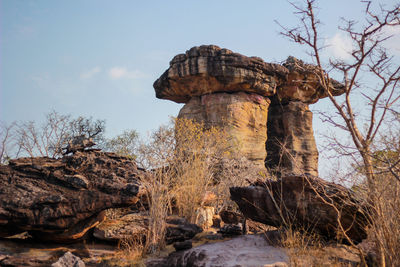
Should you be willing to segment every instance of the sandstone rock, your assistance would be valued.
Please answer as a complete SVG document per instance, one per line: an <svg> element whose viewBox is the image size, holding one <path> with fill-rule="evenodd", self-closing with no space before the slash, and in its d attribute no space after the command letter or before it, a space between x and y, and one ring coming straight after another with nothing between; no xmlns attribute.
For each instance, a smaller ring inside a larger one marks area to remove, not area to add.
<svg viewBox="0 0 400 267"><path fill-rule="evenodd" d="M166 241L167 244L171 244L175 242L181 242L192 238L197 234L203 231L202 228L194 224L189 223L186 219L177 217L170 216L172 217L167 218Z"/></svg>
<svg viewBox="0 0 400 267"><path fill-rule="evenodd" d="M320 99L328 96L322 86L316 73L317 69L316 65L306 64L300 60L290 56L283 65L288 71L286 78L277 89L277 96L282 102L291 101L300 101L304 103L315 103ZM343 84L331 79L331 83L330 92L335 96L343 94L345 89Z"/></svg>
<svg viewBox="0 0 400 267"><path fill-rule="evenodd" d="M205 123L205 126L216 126L226 131L231 145L238 150L239 154L245 157L259 166L264 166L264 161L267 154L265 147L265 143L267 140L267 126L269 99L256 94L251 94L241 92L237 93L217 93L198 97L194 97L183 107L179 113L178 118L192 119L196 121Z"/></svg>
<svg viewBox="0 0 400 267"><path fill-rule="evenodd" d="M274 98L269 109L269 118L267 126L269 138L266 143L266 148L268 152L265 163L267 167L279 176L284 176L292 174L297 175L308 174L318 176L318 152L313 134L312 119L313 113L308 109L308 104L298 101L291 101L285 104Z"/></svg>
<svg viewBox="0 0 400 267"><path fill-rule="evenodd" d="M68 251L56 262L51 265L51 267L85 267L85 263L78 257L74 255L70 252Z"/></svg>
<svg viewBox="0 0 400 267"><path fill-rule="evenodd" d="M367 237L366 228L368 224L368 220L364 215L364 206L355 198L354 194L351 190L339 185L327 182L317 177L312 178L304 176L290 176L281 178L277 181L267 180L264 186L234 187L230 189L231 195L231 199L235 201L244 215L253 220L277 227L282 226L291 226L300 229L311 229L317 233L329 239L338 239L342 241L343 237L338 230L338 214L334 207L338 209L340 213L340 221L347 234L354 242L358 242Z"/></svg>
<svg viewBox="0 0 400 267"><path fill-rule="evenodd" d="M93 232L93 236L99 239L107 241L116 242L125 239L132 238L136 238L140 240L144 240L147 233L148 217L140 213L134 213L125 215L120 218L116 219L107 219L96 227Z"/></svg>
<svg viewBox="0 0 400 267"><path fill-rule="evenodd" d="M207 229L211 227L213 224L213 217L215 212L215 208L213 207L207 206L203 206L205 207L201 207L197 208L196 213L196 219L195 223L203 229Z"/></svg>
<svg viewBox="0 0 400 267"><path fill-rule="evenodd" d="M328 96L317 75L318 70L316 66L304 63L293 57L289 57L282 65L266 63L261 58L247 57L213 45L190 48L185 54L177 55L170 63L170 68L153 84L158 98L167 99L180 103L187 103L180 111L179 117L193 119L203 123L207 126L217 126L227 130L231 147L238 150L245 157L262 167L266 159L266 166L275 170L279 168L285 169L283 175L288 173L297 174L307 173L318 176L318 154L315 144L312 128L312 113L308 110L308 105ZM336 96L344 93L345 89L343 84L331 79L329 83L331 94ZM265 128L268 123L268 136ZM269 107L270 99L273 103Z"/></svg>
<svg viewBox="0 0 400 267"><path fill-rule="evenodd" d="M192 247L192 241L188 240L180 242L178 242L174 243L173 246L177 252L178 251L185 250L193 248Z"/></svg>
<svg viewBox="0 0 400 267"><path fill-rule="evenodd" d="M93 235L98 239L111 242L117 242L121 240L132 238L137 238L144 241L148 232L149 219L147 213L143 212L144 213L135 213L123 215L122 217L115 219L110 219L108 218L103 222L94 228ZM198 233L202 232L202 228L194 224L189 223L186 219L174 216L167 217L166 234L166 243L171 244L175 242L181 242L193 238Z"/></svg>
<svg viewBox="0 0 400 267"><path fill-rule="evenodd" d="M243 222L245 218L244 217L243 215L237 212L232 211L228 210L221 210L219 214L224 223L231 224L238 224Z"/></svg>
<svg viewBox="0 0 400 267"><path fill-rule="evenodd" d="M22 158L10 161L9 165L0 165L0 236L9 236L13 234L28 231L38 238L48 239L63 242L79 239L91 228L98 224L104 217L101 212L107 208L128 206L138 201L138 198L143 192L138 181L139 176L144 178L147 174L136 167L135 163L127 158L118 156L113 153L106 153L98 151L78 151L61 159L39 158Z"/></svg>
<svg viewBox="0 0 400 267"><path fill-rule="evenodd" d="M170 63L169 69L154 83L157 98L168 99L180 103L186 103L194 96L200 96L212 93L221 92L244 92L255 93L264 96L274 95L278 81L277 76L283 76L287 74L287 69L277 64L265 63L262 59L255 57L248 57L238 54L226 49L222 49L217 46L211 45L205 45L197 47L193 47L184 54L180 54L174 57Z"/></svg>
<svg viewBox="0 0 400 267"><path fill-rule="evenodd" d="M191 266L195 267L206 266L236 267L247 266L264 266L268 267L277 266L288 266L289 259L284 249L270 246L263 236L251 235L247 236L242 236L226 241L202 245L188 250L172 253L165 259L152 262L151 261L147 262L147 266L161 267L166 266L170 267L181 266Z"/></svg>
<svg viewBox="0 0 400 267"><path fill-rule="evenodd" d="M218 232L219 233L223 235L224 237L229 236L234 236L241 235L243 234L243 230L242 225L241 223L237 224L227 224L222 227Z"/></svg>
<svg viewBox="0 0 400 267"><path fill-rule="evenodd" d="M84 151L85 149L93 146L96 145L93 140L92 138L88 138L84 135L80 135L73 138L73 139L69 141L64 153L65 154L73 153L77 151Z"/></svg>

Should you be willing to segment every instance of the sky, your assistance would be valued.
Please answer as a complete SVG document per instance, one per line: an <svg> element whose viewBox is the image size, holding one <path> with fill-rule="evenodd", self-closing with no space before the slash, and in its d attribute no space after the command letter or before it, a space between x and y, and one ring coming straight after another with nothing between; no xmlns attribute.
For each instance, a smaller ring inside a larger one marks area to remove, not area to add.
<svg viewBox="0 0 400 267"><path fill-rule="evenodd" d="M156 99L152 84L168 68L170 60L176 55L184 52L194 46L212 44L249 56L259 56L267 62L283 62L290 54L309 62L304 50L280 36L277 21L284 25L293 26L297 24L290 2L279 0L234 0L170 1L160 0L148 1L122 0L110 1L100 0L64 1L42 0L0 0L0 121L43 121L45 114L53 110L63 114L70 114L74 117L83 116L106 120L107 136L114 136L127 129L135 129L143 136L169 120L169 116L176 116L183 105L166 100ZM335 56L346 57L347 40L337 29L341 17L360 20L362 13L362 4L355 0L320 0L318 14L323 23L321 30L330 46L327 51ZM326 98L313 105L313 109L324 108L329 103ZM321 129L326 128L315 115L314 128ZM392 5L395 1L386 0L381 3ZM317 135L317 143L322 142Z"/></svg>

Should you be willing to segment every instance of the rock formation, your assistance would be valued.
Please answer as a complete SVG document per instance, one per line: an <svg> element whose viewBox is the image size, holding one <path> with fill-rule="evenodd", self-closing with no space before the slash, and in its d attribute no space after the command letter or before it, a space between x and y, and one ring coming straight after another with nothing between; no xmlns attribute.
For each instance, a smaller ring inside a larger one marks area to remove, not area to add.
<svg viewBox="0 0 400 267"><path fill-rule="evenodd" d="M242 236L226 241L201 245L188 250L180 251L171 254L166 258L155 260L149 260L145 265L149 267L155 266L160 267L187 266L191 266L195 267L200 266L224 266L228 267L241 266L289 266L289 259L284 249L271 246L263 235L249 235L247 236Z"/></svg>
<svg viewBox="0 0 400 267"><path fill-rule="evenodd" d="M138 181L139 176L143 178L148 174L136 167L135 163L127 158L118 156L113 153L106 153L95 150L79 151L70 156L66 156L60 159L53 159L44 157L32 158L21 158L10 161L9 165L0 165L0 237L8 236L26 231L36 238L62 242L75 240L80 238L91 228L95 226L104 219L103 210L110 208L124 207L135 203L143 192Z"/></svg>
<svg viewBox="0 0 400 267"><path fill-rule="evenodd" d="M235 187L230 189L231 195L231 199L235 201L244 215L253 220L272 226L288 226L315 232L330 239L334 239L345 240L338 223L338 218L347 235L355 242L361 242L361 240L367 237L366 230L368 221L363 212L363 205L354 197L354 193L350 190L342 186L332 183L327 182L317 177L295 176L282 177L277 181L268 180L264 183L256 186L242 187Z"/></svg>
<svg viewBox="0 0 400 267"><path fill-rule="evenodd" d="M266 63L261 59L256 57L247 57L213 45L190 48L186 53L175 56L170 63L169 67L154 84L156 97L186 104L181 110L178 117L193 119L202 122L207 126L218 126L226 130L231 139L231 145L235 147L240 154L258 165L266 166L271 169L279 169L277 175L289 173L296 174L307 173L318 175L318 152L315 144L312 127L312 113L307 106L327 96L315 73L316 67L291 57L282 65L278 64ZM343 86L339 83L332 80L332 91L335 96L343 93Z"/></svg>
<svg viewBox="0 0 400 267"><path fill-rule="evenodd" d="M101 240L115 242L133 238L144 241L148 233L149 218L148 213L135 213L127 214L119 218L112 219L108 218L94 228L93 236ZM202 232L202 229L198 225L190 223L185 219L174 216L169 216L166 220L166 231L165 240L167 244L171 244L175 242L184 241L193 238L198 233Z"/></svg>

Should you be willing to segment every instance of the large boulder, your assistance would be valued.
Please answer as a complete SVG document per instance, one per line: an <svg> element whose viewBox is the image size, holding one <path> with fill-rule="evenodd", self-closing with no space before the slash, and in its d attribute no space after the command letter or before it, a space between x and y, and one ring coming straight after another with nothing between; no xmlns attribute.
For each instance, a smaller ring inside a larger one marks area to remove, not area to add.
<svg viewBox="0 0 400 267"><path fill-rule="evenodd" d="M128 158L118 156L113 153L106 153L94 150L78 151L70 156L66 156L60 159L53 159L44 157L32 158L22 158L10 161L9 165L0 165L0 235L4 237L26 231L37 238L62 242L75 240L83 237L86 232L104 219L103 210L110 208L129 206L137 202L139 198L143 193L138 178L145 178L148 174L137 168L136 164Z"/></svg>
<svg viewBox="0 0 400 267"><path fill-rule="evenodd" d="M194 96L200 96L212 93L223 92L242 92L255 93L264 96L269 96L274 94L279 80L277 77L282 77L287 74L287 69L278 64L265 63L262 59L255 57L248 57L231 51L227 49L222 49L214 45L205 45L197 47L193 47L184 54L180 54L174 57L170 63L170 67L155 81L154 86L157 98L168 99L180 103L186 103Z"/></svg>
<svg viewBox="0 0 400 267"><path fill-rule="evenodd" d="M343 234L343 228L346 232L347 236L355 242L359 242L367 237L366 228L368 225L368 221L365 215L365 206L356 199L354 192L342 186L328 182L316 177L298 176L287 176L276 181L268 180L264 183L246 187L236 187L230 188L231 199L235 201L244 215L253 220L269 225L278 227L282 226L287 227L293 227L302 230L313 231L329 239L337 239L347 241Z"/></svg>
<svg viewBox="0 0 400 267"><path fill-rule="evenodd" d="M255 266L289 266L289 258L284 249L271 246L263 235L248 235L221 242L206 244L190 249L183 251L172 253L167 257L163 259L153 260L149 260L146 265L149 267L156 266L160 267L189 266L197 267L198 266L224 266L228 267Z"/></svg>

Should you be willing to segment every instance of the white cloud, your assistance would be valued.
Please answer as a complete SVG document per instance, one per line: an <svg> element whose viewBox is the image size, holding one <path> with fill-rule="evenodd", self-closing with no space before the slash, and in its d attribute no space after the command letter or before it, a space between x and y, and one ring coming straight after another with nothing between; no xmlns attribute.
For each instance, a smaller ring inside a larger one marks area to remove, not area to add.
<svg viewBox="0 0 400 267"><path fill-rule="evenodd" d="M101 68L97 66L89 70L82 72L80 76L81 79L89 79L91 78L101 71Z"/></svg>
<svg viewBox="0 0 400 267"><path fill-rule="evenodd" d="M331 38L329 38L326 42L327 47L328 45L328 49L329 57L332 56L338 59L345 60L350 58L351 56L352 47L352 43L351 39L342 33L337 33Z"/></svg>
<svg viewBox="0 0 400 267"><path fill-rule="evenodd" d="M110 69L108 73L109 73L110 78L115 79L120 79L124 78L133 79L144 78L148 76L144 73L138 70L128 70L127 68L123 67L114 67Z"/></svg>

